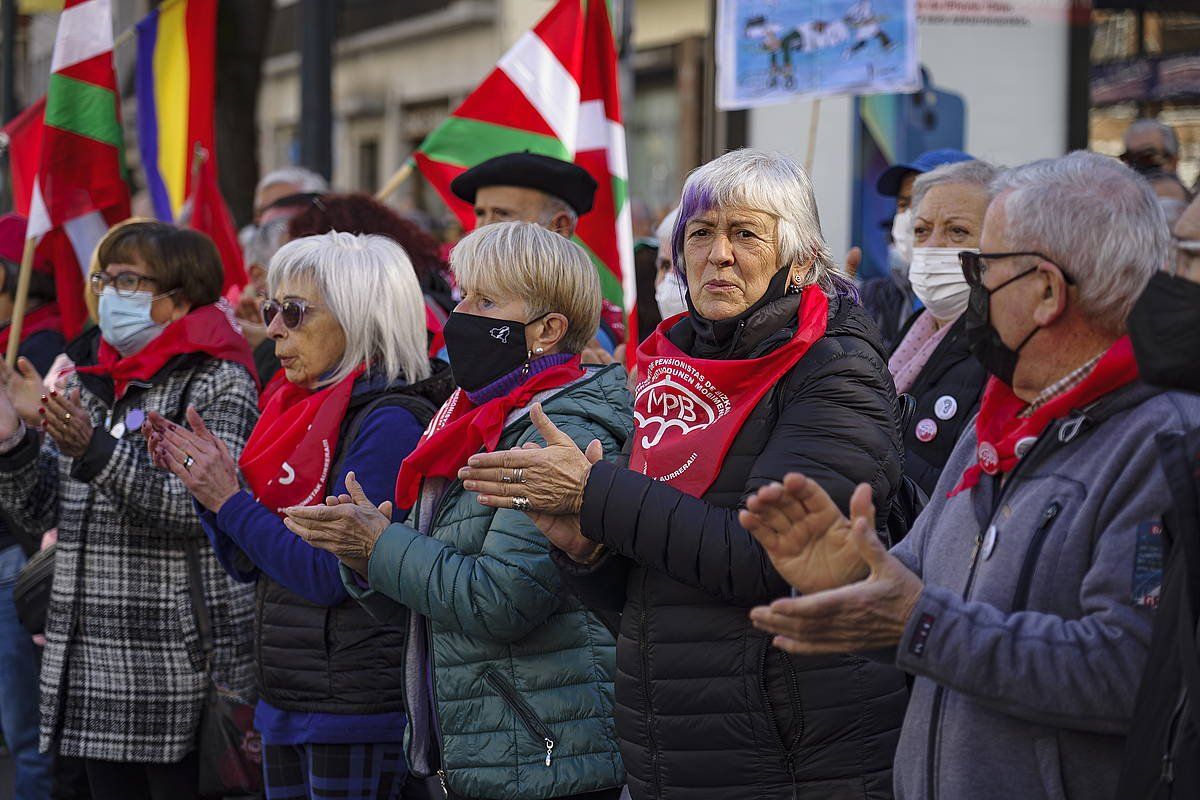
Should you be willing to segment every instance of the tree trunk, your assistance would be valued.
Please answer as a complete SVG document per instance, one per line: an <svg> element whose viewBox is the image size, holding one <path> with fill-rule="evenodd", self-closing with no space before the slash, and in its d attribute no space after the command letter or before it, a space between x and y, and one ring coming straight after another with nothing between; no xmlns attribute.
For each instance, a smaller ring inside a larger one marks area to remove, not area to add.
<svg viewBox="0 0 1200 800"><path fill-rule="evenodd" d="M259 91L273 5L272 0L220 0L218 13L215 88L215 107L216 144L221 191L239 227L252 221L255 186L259 177L257 112Z"/></svg>

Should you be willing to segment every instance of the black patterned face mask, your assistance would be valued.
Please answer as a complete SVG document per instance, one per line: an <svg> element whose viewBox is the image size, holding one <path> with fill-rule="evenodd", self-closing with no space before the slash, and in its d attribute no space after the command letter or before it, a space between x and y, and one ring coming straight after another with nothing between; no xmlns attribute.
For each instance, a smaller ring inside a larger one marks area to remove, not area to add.
<svg viewBox="0 0 1200 800"><path fill-rule="evenodd" d="M1149 384L1165 388L1200 392L1200 284L1165 272L1156 272L1131 310L1127 326L1142 379Z"/></svg>
<svg viewBox="0 0 1200 800"><path fill-rule="evenodd" d="M526 343L525 328L542 317L525 322L499 319L453 311L444 327L443 333L454 379L458 386L468 392L478 391L527 363L529 356Z"/></svg>

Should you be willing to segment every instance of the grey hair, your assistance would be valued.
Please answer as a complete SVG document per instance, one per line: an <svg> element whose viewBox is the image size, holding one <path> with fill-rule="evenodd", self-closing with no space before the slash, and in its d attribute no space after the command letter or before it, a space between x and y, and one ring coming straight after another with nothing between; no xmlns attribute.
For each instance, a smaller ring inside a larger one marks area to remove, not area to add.
<svg viewBox="0 0 1200 800"><path fill-rule="evenodd" d="M911 208L918 209L929 189L939 185L972 185L984 190L987 194L989 202L996 196L992 184L1003 170L981 160L971 160L941 166L918 176L913 184Z"/></svg>
<svg viewBox="0 0 1200 800"><path fill-rule="evenodd" d="M285 218L279 218L255 228L248 242L243 249L243 255L244 261L247 266L256 264L264 266L268 265L287 237L289 220Z"/></svg>
<svg viewBox="0 0 1200 800"><path fill-rule="evenodd" d="M677 205L665 216L656 229L655 234L660 244L660 254L663 248L671 248L672 244L672 234L680 213L680 209Z"/></svg>
<svg viewBox="0 0 1200 800"><path fill-rule="evenodd" d="M677 269L684 271L682 257L686 225L698 215L717 208L740 207L766 213L776 218L779 256L777 268L813 259L813 266L804 285L817 284L829 295L850 285L848 279L840 275L822 232L812 182L805 170L787 155L748 148L731 151L693 170L683 186L679 213L671 240L674 262Z"/></svg>
<svg viewBox="0 0 1200 800"><path fill-rule="evenodd" d="M413 384L430 376L423 295L409 257L392 239L378 235L361 235L332 231L324 234L299 238L282 246L271 260L268 275L269 289L273 297L284 283L305 279L313 281L320 298L345 333L346 347L331 377L322 381L320 385L330 385L348 376L359 366L365 364L369 374L379 369L390 383L401 377Z"/></svg>
<svg viewBox="0 0 1200 800"><path fill-rule="evenodd" d="M1109 332L1123 334L1129 311L1155 271L1166 263L1170 237L1163 210L1149 183L1129 167L1112 158L1085 151L1077 151L1063 157L1041 160L1013 169L1000 176L993 187L1005 218L1010 249L1038 251L1064 270L1078 286L1080 305L1096 325Z"/></svg>
<svg viewBox="0 0 1200 800"><path fill-rule="evenodd" d="M1132 135L1153 131L1158 132L1162 139L1164 152L1169 156L1177 156L1179 149L1179 138L1173 127L1154 118L1139 118L1132 123L1126 131L1124 141L1127 142Z"/></svg>
<svg viewBox="0 0 1200 800"><path fill-rule="evenodd" d="M289 166L271 171L261 178L256 187L256 195L269 186L285 183L296 185L298 192L309 193L322 193L330 191L328 181L321 175L309 169L299 166Z"/></svg>
<svg viewBox="0 0 1200 800"><path fill-rule="evenodd" d="M550 225L554 217L560 213L566 214L568 218L569 230L574 231L578 222L578 213L564 200L554 195L546 194L541 217L539 224L546 228Z"/></svg>

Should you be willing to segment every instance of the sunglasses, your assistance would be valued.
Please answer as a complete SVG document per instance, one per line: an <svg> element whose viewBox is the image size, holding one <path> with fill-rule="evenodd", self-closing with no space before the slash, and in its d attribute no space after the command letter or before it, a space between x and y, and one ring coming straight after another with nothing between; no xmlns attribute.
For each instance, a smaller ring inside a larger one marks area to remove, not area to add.
<svg viewBox="0 0 1200 800"><path fill-rule="evenodd" d="M1050 258L1037 251L1028 251L993 253L977 253L970 251L960 251L958 256L965 280L972 286L983 286L983 277L988 268L988 262L1007 258L1027 256L1033 256L1047 262L1054 263ZM1060 265L1059 270L1063 276L1064 281L1069 285L1074 285L1075 281L1071 277ZM1017 277L1021 276L1037 269L1034 267Z"/></svg>
<svg viewBox="0 0 1200 800"><path fill-rule="evenodd" d="M276 316L281 315L284 326L289 329L297 329L303 322L305 317L310 310L317 309L316 305L303 300L288 299L281 302L273 300L267 300L262 304L261 311L264 324L269 328Z"/></svg>

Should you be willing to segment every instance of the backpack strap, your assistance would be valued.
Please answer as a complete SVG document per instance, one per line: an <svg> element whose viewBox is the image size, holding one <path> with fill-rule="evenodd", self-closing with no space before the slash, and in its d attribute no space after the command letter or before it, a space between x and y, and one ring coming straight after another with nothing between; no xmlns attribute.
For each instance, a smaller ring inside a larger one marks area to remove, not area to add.
<svg viewBox="0 0 1200 800"><path fill-rule="evenodd" d="M199 634L202 652L204 653L207 669L211 669L212 654L214 648L211 619L204 595L198 542L192 537L185 539L185 549L188 566L188 582L193 614Z"/></svg>

